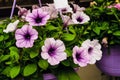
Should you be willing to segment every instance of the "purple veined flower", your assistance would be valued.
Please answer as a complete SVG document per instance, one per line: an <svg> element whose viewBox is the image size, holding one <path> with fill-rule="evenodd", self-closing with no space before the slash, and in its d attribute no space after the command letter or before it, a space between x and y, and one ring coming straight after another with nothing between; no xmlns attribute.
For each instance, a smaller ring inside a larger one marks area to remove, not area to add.
<svg viewBox="0 0 120 80"><path fill-rule="evenodd" d="M83 67L87 66L88 62L89 62L89 58L88 54L85 49L86 48L75 46L73 49L73 55L72 53L74 63L80 65L78 66Z"/></svg>
<svg viewBox="0 0 120 80"><path fill-rule="evenodd" d="M48 12L43 11L40 7L39 9L34 9L33 8L32 13L27 14L26 19L26 21L28 21L30 25L35 26L42 26L46 24L48 19L51 17L49 16Z"/></svg>
<svg viewBox="0 0 120 80"><path fill-rule="evenodd" d="M72 4L73 6L73 12L75 13L79 11L80 11L80 12L85 10L85 7L81 7L76 4Z"/></svg>
<svg viewBox="0 0 120 80"><path fill-rule="evenodd" d="M45 41L43 46L42 47L41 57L44 59L48 60L48 62L52 65L56 65L60 63L60 61L62 61L66 59L67 59L67 54L63 51L65 51L65 47L64 43L60 40L56 40L53 38L47 38Z"/></svg>
<svg viewBox="0 0 120 80"><path fill-rule="evenodd" d="M34 28L33 30L32 26L28 25L24 25L21 29L17 29L15 33L16 45L17 47L22 48L29 48L33 46L34 40L36 40L38 37L38 33Z"/></svg>
<svg viewBox="0 0 120 80"><path fill-rule="evenodd" d="M18 14L18 16L21 16L21 18L25 19L26 15L31 12L30 11L30 10L25 9L27 8L21 8L21 7L17 5L15 6L19 9Z"/></svg>
<svg viewBox="0 0 120 80"><path fill-rule="evenodd" d="M69 25L74 24L72 20L69 16L63 15L62 14L63 22L63 26L66 27Z"/></svg>
<svg viewBox="0 0 120 80"><path fill-rule="evenodd" d="M58 16L58 12L55 8L53 4L46 4L49 6L45 6L41 7L42 10L46 12L48 12L49 16L50 14L50 19L57 18Z"/></svg>
<svg viewBox="0 0 120 80"><path fill-rule="evenodd" d="M102 55L101 46L99 42L97 41L99 40L94 39L96 40L91 41L89 39L85 40L82 44L82 48L83 46L87 51L89 55L90 59L89 65L90 64L95 64L96 61L101 59Z"/></svg>
<svg viewBox="0 0 120 80"><path fill-rule="evenodd" d="M90 17L83 12L77 12L72 15L72 19L75 24L83 24L89 21L90 19Z"/></svg>

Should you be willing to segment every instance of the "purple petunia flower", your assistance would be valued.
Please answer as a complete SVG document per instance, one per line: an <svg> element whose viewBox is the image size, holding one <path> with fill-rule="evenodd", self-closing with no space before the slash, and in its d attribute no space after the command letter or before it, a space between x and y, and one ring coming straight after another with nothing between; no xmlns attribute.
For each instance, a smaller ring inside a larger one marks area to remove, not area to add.
<svg viewBox="0 0 120 80"><path fill-rule="evenodd" d="M90 17L83 12L77 12L72 15L72 19L75 24L83 24L89 21L90 19Z"/></svg>
<svg viewBox="0 0 120 80"><path fill-rule="evenodd" d="M90 60L89 64L93 64L97 61L95 60L100 60L102 56L101 46L98 42L98 40L95 40L91 41L89 39L85 40L82 44L82 47L84 47L88 54L90 58Z"/></svg>
<svg viewBox="0 0 120 80"><path fill-rule="evenodd" d="M89 57L85 49L82 47L78 48L80 47L76 46L73 48L73 55L72 53L73 57L73 60L75 64L77 64L82 67L87 66L87 65L89 61Z"/></svg>
<svg viewBox="0 0 120 80"><path fill-rule="evenodd" d="M53 38L47 38L45 41L44 46L42 46L42 49L41 56L43 59L47 59L50 64L52 65L56 65L60 63L60 61L62 61L66 59L67 59L67 54L63 51L65 51L65 47L64 43L60 40L56 40Z"/></svg>
<svg viewBox="0 0 120 80"><path fill-rule="evenodd" d="M17 41L16 42L16 46L20 48L25 48L23 47L28 48L29 48L33 46L34 40L36 40L38 37L38 33L34 28L33 30L32 26L28 25L24 25L21 29L17 29L15 33L15 38Z"/></svg>
<svg viewBox="0 0 120 80"><path fill-rule="evenodd" d="M50 18L50 17L48 13L43 11L43 10L39 8L40 9L34 9L33 8L32 13L27 14L26 19L26 21L28 21L30 25L35 26L41 26L46 24L48 19Z"/></svg>

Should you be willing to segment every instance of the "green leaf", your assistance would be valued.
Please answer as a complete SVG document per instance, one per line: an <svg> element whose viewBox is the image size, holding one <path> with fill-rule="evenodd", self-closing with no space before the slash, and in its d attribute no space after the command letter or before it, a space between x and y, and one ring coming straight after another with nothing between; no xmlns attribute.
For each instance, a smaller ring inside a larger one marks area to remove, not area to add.
<svg viewBox="0 0 120 80"><path fill-rule="evenodd" d="M10 73L11 67L9 66L5 68L2 72L2 74L7 75L5 76L10 77Z"/></svg>
<svg viewBox="0 0 120 80"><path fill-rule="evenodd" d="M3 41L4 40L4 36L2 34L0 37L0 41Z"/></svg>
<svg viewBox="0 0 120 80"><path fill-rule="evenodd" d="M13 67L10 71L10 76L11 78L15 78L20 72L20 65Z"/></svg>
<svg viewBox="0 0 120 80"><path fill-rule="evenodd" d="M52 25L46 25L46 29L51 31L52 30L58 29L54 26Z"/></svg>
<svg viewBox="0 0 120 80"><path fill-rule="evenodd" d="M98 35L100 34L100 27L96 27L92 30Z"/></svg>
<svg viewBox="0 0 120 80"><path fill-rule="evenodd" d="M59 71L57 78L58 76L58 80L69 80L69 78L67 74L65 74L69 72L63 71Z"/></svg>
<svg viewBox="0 0 120 80"><path fill-rule="evenodd" d="M26 66L25 67L23 71L23 75L25 76L29 76L35 72L36 72L37 68L37 65L35 64L29 64Z"/></svg>
<svg viewBox="0 0 120 80"><path fill-rule="evenodd" d="M9 59L10 55L2 55L0 58L0 62L2 62Z"/></svg>
<svg viewBox="0 0 120 80"><path fill-rule="evenodd" d="M62 38L66 41L71 41L75 39L76 35L77 34L70 34L66 33L62 35Z"/></svg>
<svg viewBox="0 0 120 80"><path fill-rule="evenodd" d="M10 56L13 61L17 61L18 62L20 55L19 57L18 49L17 48L13 46L13 47L8 48L10 49Z"/></svg>
<svg viewBox="0 0 120 80"><path fill-rule="evenodd" d="M69 80L80 80L80 79L79 75L75 72L76 71L72 69L68 71Z"/></svg>
<svg viewBox="0 0 120 80"><path fill-rule="evenodd" d="M73 68L67 68L64 70L59 70L58 73L58 80L80 80L80 77L79 76ZM67 73L67 74L66 75L66 73Z"/></svg>
<svg viewBox="0 0 120 80"><path fill-rule="evenodd" d="M120 31L117 31L113 33L113 35L118 36L120 36Z"/></svg>
<svg viewBox="0 0 120 80"><path fill-rule="evenodd" d="M35 52L31 51L33 52L30 52L30 58L34 58L40 54L36 51Z"/></svg>
<svg viewBox="0 0 120 80"><path fill-rule="evenodd" d="M61 62L63 63L62 64L66 66L70 66L70 61L69 60L65 60Z"/></svg>
<svg viewBox="0 0 120 80"><path fill-rule="evenodd" d="M39 60L38 64L40 68L44 69L45 71L47 69L49 65L47 61L45 60Z"/></svg>
<svg viewBox="0 0 120 80"><path fill-rule="evenodd" d="M8 49L11 51L13 51L18 52L18 48L17 48L14 46L13 46Z"/></svg>

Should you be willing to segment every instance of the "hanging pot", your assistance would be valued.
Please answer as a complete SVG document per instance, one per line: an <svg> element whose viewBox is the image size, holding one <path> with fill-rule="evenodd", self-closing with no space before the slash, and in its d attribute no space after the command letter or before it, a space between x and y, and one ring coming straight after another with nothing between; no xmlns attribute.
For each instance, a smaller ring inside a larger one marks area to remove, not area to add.
<svg viewBox="0 0 120 80"><path fill-rule="evenodd" d="M111 76L120 76L120 45L116 45L111 47L109 48L111 49L105 48L102 49L103 53L102 59L96 63L97 67L104 73Z"/></svg>

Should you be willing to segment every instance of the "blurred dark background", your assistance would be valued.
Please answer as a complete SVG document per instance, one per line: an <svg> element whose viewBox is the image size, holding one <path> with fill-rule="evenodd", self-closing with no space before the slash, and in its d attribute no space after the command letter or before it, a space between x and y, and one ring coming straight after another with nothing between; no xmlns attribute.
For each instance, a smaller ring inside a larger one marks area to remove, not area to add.
<svg viewBox="0 0 120 80"><path fill-rule="evenodd" d="M12 6L14 0L0 0L0 18L5 17L9 17L10 15L11 10ZM24 7L29 8L32 6L30 5L37 4L38 5L39 4L38 0L15 0L18 2L16 4L21 6ZM73 2L77 4L78 4L83 7L84 6L85 7L89 6L89 2L93 0L69 0L69 2ZM41 0L41 1L43 5L47 3L53 3L53 0ZM14 13L15 14L17 14L18 9L16 7Z"/></svg>

